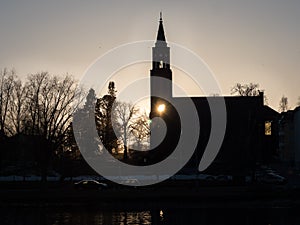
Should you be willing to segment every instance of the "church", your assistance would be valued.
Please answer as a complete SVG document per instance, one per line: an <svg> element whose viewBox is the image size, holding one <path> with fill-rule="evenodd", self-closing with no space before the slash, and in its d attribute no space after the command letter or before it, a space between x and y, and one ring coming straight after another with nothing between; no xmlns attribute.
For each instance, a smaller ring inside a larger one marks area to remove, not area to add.
<svg viewBox="0 0 300 225"><path fill-rule="evenodd" d="M197 173L199 164L205 153L212 131L212 119L210 106L210 102L217 101L222 98L224 100L226 109L226 125L223 140L216 156L211 164L201 172L205 173L228 174L238 177L242 177L248 174L259 163L268 163L276 150L276 145L271 144L276 142L276 132L266 134L265 129L265 124L276 119L276 112L264 104L264 95L262 91L256 96L226 96L188 97L173 97L172 84L173 80L170 58L170 49L167 42L164 30L162 16L160 16L159 24L155 46L152 49L152 68L150 72L151 110L149 119L160 118L164 121L166 128L166 132L163 139L158 144L154 144L157 134L160 132L161 126L158 122L151 122L151 143L152 149L147 156L147 163L150 164L156 163L165 159L172 153L178 144L179 140L182 135L182 125L179 113L174 105L184 105L190 99L194 105L198 115L199 123L201 126L197 143L193 155L185 165L181 172ZM187 114L191 109L185 108ZM193 134L194 130L189 130L190 134ZM271 127L275 129L275 122Z"/></svg>

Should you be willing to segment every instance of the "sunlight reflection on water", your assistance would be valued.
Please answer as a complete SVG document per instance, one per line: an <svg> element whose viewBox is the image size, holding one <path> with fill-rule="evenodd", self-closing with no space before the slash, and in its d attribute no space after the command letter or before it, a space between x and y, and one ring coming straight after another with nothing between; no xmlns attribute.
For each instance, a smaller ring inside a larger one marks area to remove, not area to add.
<svg viewBox="0 0 300 225"><path fill-rule="evenodd" d="M150 211L136 212L111 212L106 211L102 212L95 212L61 213L55 213L49 216L46 224L59 225L110 225L108 224L115 225L146 225L151 224L151 216Z"/></svg>
<svg viewBox="0 0 300 225"><path fill-rule="evenodd" d="M210 225L238 225L261 224L266 225L270 224L275 225L289 225L300 224L300 216L297 209L291 208L229 208L187 209L165 209L133 210L106 210L81 206L75 207L59 207L61 208L49 207L28 206L24 207L20 206L17 207L10 206L0 208L0 225L147 225L151 224L160 225Z"/></svg>

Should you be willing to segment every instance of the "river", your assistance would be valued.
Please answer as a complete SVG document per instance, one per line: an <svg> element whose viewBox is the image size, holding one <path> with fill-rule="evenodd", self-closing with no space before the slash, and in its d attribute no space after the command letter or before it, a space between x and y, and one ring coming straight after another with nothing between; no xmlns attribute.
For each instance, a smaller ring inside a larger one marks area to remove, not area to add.
<svg viewBox="0 0 300 225"><path fill-rule="evenodd" d="M176 208L148 209L137 210L138 207L133 210L129 209L123 210L106 209L86 206L63 206L27 205L3 206L0 209L1 225L145 225L149 224L170 225L191 225L195 224L200 225L273 225L295 225L300 224L300 212L295 208L219 208L215 207L209 208Z"/></svg>

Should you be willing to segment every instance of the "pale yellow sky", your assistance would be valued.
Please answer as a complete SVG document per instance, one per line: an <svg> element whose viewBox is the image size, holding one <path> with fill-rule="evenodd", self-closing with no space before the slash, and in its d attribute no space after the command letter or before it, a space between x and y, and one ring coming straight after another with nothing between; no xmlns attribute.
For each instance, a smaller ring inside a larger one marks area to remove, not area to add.
<svg viewBox="0 0 300 225"><path fill-rule="evenodd" d="M291 108L295 106L300 92L298 87L300 83L300 41L300 1L292 0L255 0L251 1L241 0L228 0L176 1L172 0L158 1L142 1L138 0L118 1L91 0L87 1L73 0L50 1L42 0L13 0L0 2L0 27L1 31L0 46L0 68L9 67L14 67L19 75L23 77L30 73L45 71L55 74L61 74L70 73L80 79L84 72L95 59L111 49L120 45L135 41L155 39L157 31L159 12L163 10L164 24L167 40L184 46L195 52L207 63L214 73L221 87L222 92L226 95L230 94L230 88L237 82L245 83L252 82L260 84L261 89L265 89L270 104L274 109L278 109L278 102L283 94L288 97ZM143 65L147 70L131 68L130 74L122 73L126 80L134 79L140 75L149 76L150 65ZM189 91L195 96L193 88L173 70L175 79L183 86L190 87ZM121 89L124 82L115 84Z"/></svg>

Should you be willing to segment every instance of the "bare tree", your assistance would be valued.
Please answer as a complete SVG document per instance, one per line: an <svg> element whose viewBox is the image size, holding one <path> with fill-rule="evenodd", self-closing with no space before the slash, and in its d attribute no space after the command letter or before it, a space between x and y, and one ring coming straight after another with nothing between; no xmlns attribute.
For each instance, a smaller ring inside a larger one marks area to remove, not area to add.
<svg viewBox="0 0 300 225"><path fill-rule="evenodd" d="M238 83L233 86L235 87L232 87L231 92L232 95L249 96L258 96L259 94L259 84L256 84L252 83L241 85L243 84Z"/></svg>
<svg viewBox="0 0 300 225"><path fill-rule="evenodd" d="M232 95L247 96L259 96L260 92L259 88L259 84L256 84L252 83L241 85L243 84L238 83L234 85L235 86L231 88L231 93ZM264 95L264 104L267 105L268 105L268 99L266 95ZM262 89L261 91L263 91Z"/></svg>
<svg viewBox="0 0 300 225"><path fill-rule="evenodd" d="M116 116L118 124L113 124L114 126L119 128L117 136L120 136L123 142L124 148L124 153L123 158L125 161L128 157L128 140L130 133L130 127L133 121L134 116L135 116L138 111L138 109L133 104L124 102L115 102L114 104L115 106L113 113L114 112Z"/></svg>
<svg viewBox="0 0 300 225"><path fill-rule="evenodd" d="M30 135L39 136L40 138L40 150L43 151L42 158L42 162L46 167L49 155L57 151L61 144L64 142L71 123L72 115L83 100L83 95L74 79L67 75L64 77L52 76L46 72L34 74L29 76L26 86L27 93L26 98L26 103L27 121L25 122L28 127L27 131Z"/></svg>
<svg viewBox="0 0 300 225"><path fill-rule="evenodd" d="M12 132L9 125L9 109L11 98L12 93L14 88L14 84L15 74L14 70L8 71L7 69L3 69L5 70L0 71L0 167L2 167L3 158L5 157L6 153L5 149L7 149L7 142L4 141L8 135L10 137Z"/></svg>
<svg viewBox="0 0 300 225"><path fill-rule="evenodd" d="M27 99L29 99L28 106L29 111L33 124L33 132L37 132L37 134L42 135L48 140L54 143L56 148L63 140L71 121L72 116L84 98L82 90L78 87L77 83L72 77L68 75L64 77L52 76L47 73L41 73L30 76L27 86L28 92Z"/></svg>
<svg viewBox="0 0 300 225"><path fill-rule="evenodd" d="M149 118L145 112L144 114L135 119L131 125L130 124L131 132L135 138L136 142L137 140L138 149L140 150L142 146L142 142L148 139L150 135L150 131Z"/></svg>
<svg viewBox="0 0 300 225"><path fill-rule="evenodd" d="M24 132L25 126L24 121L25 123L26 113L26 103L25 105L26 99L26 89L25 87L19 79L14 80L14 88L11 97L9 109L9 117L10 125L9 123L10 129L12 134L19 134L23 132Z"/></svg>
<svg viewBox="0 0 300 225"><path fill-rule="evenodd" d="M6 69L0 71L0 138L9 136L13 136L17 134L24 134L20 140L18 136L13 140L19 143L14 143L17 148L22 148L20 142L24 143L27 147L39 165L41 170L43 180L46 180L46 175L50 154L57 154L64 144L66 144L67 133L69 132L73 114L84 98L83 91L79 88L77 83L72 77L68 75L61 77L57 76L53 76L46 72L29 75L25 84L22 83L15 74L14 70L9 71ZM16 149L19 159L21 156L20 149Z"/></svg>
<svg viewBox="0 0 300 225"><path fill-rule="evenodd" d="M288 104L288 98L283 95L280 100L279 105L279 112L285 112L289 109Z"/></svg>
<svg viewBox="0 0 300 225"><path fill-rule="evenodd" d="M0 137L2 136L12 135L12 131L8 125L9 113L10 102L11 102L14 89L15 85L15 80L16 76L14 70L9 71L5 68L4 70L0 72Z"/></svg>

